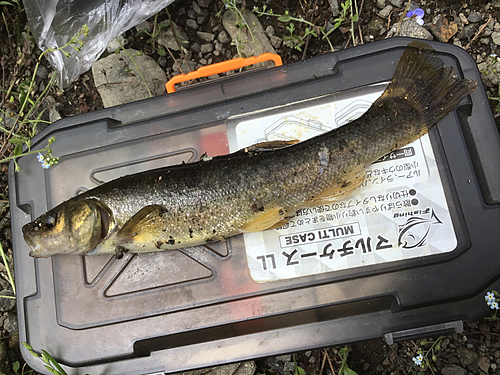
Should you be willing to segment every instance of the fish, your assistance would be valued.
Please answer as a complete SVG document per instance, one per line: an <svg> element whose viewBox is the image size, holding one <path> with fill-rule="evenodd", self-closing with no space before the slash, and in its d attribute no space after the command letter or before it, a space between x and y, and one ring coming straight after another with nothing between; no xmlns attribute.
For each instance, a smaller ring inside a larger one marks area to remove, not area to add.
<svg viewBox="0 0 500 375"><path fill-rule="evenodd" d="M299 209L338 200L349 195L363 183L368 166L383 156L416 140L427 132L476 88L477 82L454 76L452 67L446 67L430 46L422 42L413 41L405 48L391 80L384 92L361 117L333 130L301 142L291 140L263 142L229 154L211 158L207 157L192 163L171 166L121 177L78 195L51 209L23 227L22 232L32 257L47 257L58 254L115 254L119 259L123 254L162 251L206 244L248 232L256 232L281 227Z"/></svg>

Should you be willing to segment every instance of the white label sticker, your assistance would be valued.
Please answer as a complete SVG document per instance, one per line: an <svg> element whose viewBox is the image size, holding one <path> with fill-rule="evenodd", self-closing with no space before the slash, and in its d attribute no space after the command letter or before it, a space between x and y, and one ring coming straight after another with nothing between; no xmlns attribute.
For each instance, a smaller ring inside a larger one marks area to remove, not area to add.
<svg viewBox="0 0 500 375"><path fill-rule="evenodd" d="M288 223L278 229L245 234L244 239L251 276L257 283L292 278L449 252L456 248L457 240L429 138L426 134L418 140L380 159L368 168L365 182L352 195L340 201L298 210ZM333 96L333 101L294 110L292 105L285 111L262 112L249 118L241 117L236 120L235 136L230 145L232 151L263 141L300 139L304 140L340 126L362 115L383 91L378 91L371 94L338 100Z"/></svg>

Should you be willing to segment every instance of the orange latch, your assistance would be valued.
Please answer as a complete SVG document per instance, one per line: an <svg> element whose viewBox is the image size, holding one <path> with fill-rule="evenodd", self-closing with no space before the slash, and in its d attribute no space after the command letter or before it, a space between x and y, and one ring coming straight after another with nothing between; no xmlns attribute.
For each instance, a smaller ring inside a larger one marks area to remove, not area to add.
<svg viewBox="0 0 500 375"><path fill-rule="evenodd" d="M224 72L241 68L250 65L271 60L275 62L275 66L282 66L282 60L279 55L272 53L265 53L260 55L247 58L242 58L242 57L202 67L195 71L185 74L178 75L169 80L166 84L167 93L175 92L175 84L186 81L202 77L205 77Z"/></svg>

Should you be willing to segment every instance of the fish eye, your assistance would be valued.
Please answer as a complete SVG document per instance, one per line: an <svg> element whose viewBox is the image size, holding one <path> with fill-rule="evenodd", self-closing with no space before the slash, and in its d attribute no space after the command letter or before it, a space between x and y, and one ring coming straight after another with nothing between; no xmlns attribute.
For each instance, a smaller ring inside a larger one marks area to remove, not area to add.
<svg viewBox="0 0 500 375"><path fill-rule="evenodd" d="M55 218L53 216L47 215L45 218L44 223L46 228L52 228L55 224Z"/></svg>

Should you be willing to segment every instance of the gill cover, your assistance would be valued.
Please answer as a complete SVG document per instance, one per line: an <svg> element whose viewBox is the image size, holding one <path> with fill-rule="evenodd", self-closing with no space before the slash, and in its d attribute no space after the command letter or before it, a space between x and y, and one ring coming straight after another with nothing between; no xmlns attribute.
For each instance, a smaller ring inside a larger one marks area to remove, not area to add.
<svg viewBox="0 0 500 375"><path fill-rule="evenodd" d="M78 199L65 202L53 209L42 215L34 221L25 225L22 229L25 240L32 250L29 256L36 257L48 257L56 254L69 253L85 254L94 249L108 234L113 224L112 214L108 207L96 199Z"/></svg>

